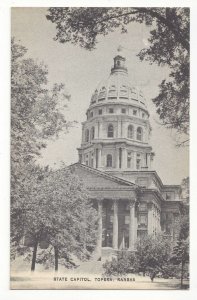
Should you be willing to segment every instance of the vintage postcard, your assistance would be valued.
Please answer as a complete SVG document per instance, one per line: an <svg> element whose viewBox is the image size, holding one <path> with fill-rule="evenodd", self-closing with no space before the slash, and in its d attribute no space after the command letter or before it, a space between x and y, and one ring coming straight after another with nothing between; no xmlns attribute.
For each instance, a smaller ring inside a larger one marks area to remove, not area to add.
<svg viewBox="0 0 197 300"><path fill-rule="evenodd" d="M11 12L11 179L10 283L11 289L89 289L172 290L189 289L189 122L190 8L184 7L12 7Z"/></svg>

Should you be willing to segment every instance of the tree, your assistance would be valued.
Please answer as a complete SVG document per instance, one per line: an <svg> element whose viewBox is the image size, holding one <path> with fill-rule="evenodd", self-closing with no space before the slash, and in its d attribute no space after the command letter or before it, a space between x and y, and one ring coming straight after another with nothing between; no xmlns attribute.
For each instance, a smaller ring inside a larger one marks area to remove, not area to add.
<svg viewBox="0 0 197 300"><path fill-rule="evenodd" d="M65 118L64 111L67 106L67 100L71 97L65 93L63 84L54 84L53 88L50 91L47 86L47 77L48 71L46 66L42 63L38 63L32 59L24 57L28 54L26 48L15 42L13 37L11 47L11 122L11 159L13 168L12 169L12 178L15 179L14 172L21 169L22 164L27 165L36 160L37 156L39 156L42 148L46 147L46 142L50 139L58 136L59 133L63 131L66 132L71 125L72 127L72 122L67 122ZM16 167L20 164L20 168Z"/></svg>
<svg viewBox="0 0 197 300"><path fill-rule="evenodd" d="M35 165L37 157L41 154L41 149L45 147L48 140L57 137L60 132L67 131L70 126L72 126L72 122L67 122L64 115L64 109L70 96L65 93L63 84L55 84L50 91L47 86L47 76L48 72L47 68L43 63L39 63L28 57L28 52L25 47L15 42L13 37L11 44L11 135L11 235L12 253L15 257L14 251L24 232L24 206L29 199L29 192L31 188L36 186L36 182L43 171Z"/></svg>
<svg viewBox="0 0 197 300"><path fill-rule="evenodd" d="M78 44L82 47L88 50L95 49L97 42L97 37L101 35L105 36L120 27L122 33L127 32L127 26L132 22L144 23L151 27L149 39L149 46L141 50L138 55L141 61L148 60L151 64L156 63L160 66L166 65L170 68L169 80L164 79L159 86L160 90L158 96L153 99L162 123L169 128L176 129L180 136L183 134L187 136L189 132L189 32L189 8L161 8L137 7L133 8L123 7L103 7L61 8L53 7L48 10L47 19L56 25L56 35L55 39L61 43L70 42L74 44ZM183 140L179 140L179 145L185 145L188 141L188 137Z"/></svg>
<svg viewBox="0 0 197 300"><path fill-rule="evenodd" d="M183 281L185 269L185 266L188 262L189 264L189 244L188 239L184 240L183 239L179 239L173 249L172 257L171 258L171 262L175 265L176 265L180 266L181 270L181 288L183 288Z"/></svg>
<svg viewBox="0 0 197 300"><path fill-rule="evenodd" d="M170 256L172 249L171 242L169 238L159 233L156 237L148 235L138 240L136 247L136 252L128 254L120 255L115 259L110 262L106 262L104 265L105 272L109 275L119 275L119 274L123 275L127 273L134 272L143 272L144 276L148 272L152 282L158 273L160 273L164 276L170 276L172 272L171 267L172 263L170 261Z"/></svg>
<svg viewBox="0 0 197 300"><path fill-rule="evenodd" d="M148 235L144 237L137 242L136 253L136 255L138 259L139 265L139 269L144 273L149 273L151 280L152 282L158 273L162 273L161 274L166 272L166 268L168 268L171 250L171 243L169 238L162 234L159 234L155 236L156 237Z"/></svg>
<svg viewBox="0 0 197 300"><path fill-rule="evenodd" d="M190 182L189 177L187 177L183 179L181 183L181 187L182 191L181 193L182 199L183 199L185 203L189 204L189 184L190 186L189 180Z"/></svg>
<svg viewBox="0 0 197 300"><path fill-rule="evenodd" d="M29 175L37 158L40 154L42 148L46 147L46 142L50 139L58 136L60 132L69 130L68 129L73 123L66 121L63 108L66 106L69 95L64 92L64 86L55 84L51 91L47 87L47 67L42 63L38 63L30 58L26 58L27 52L26 48L15 42L13 37L11 45L11 132L11 202L19 201L21 197L26 191L23 183L28 173Z"/></svg>
<svg viewBox="0 0 197 300"><path fill-rule="evenodd" d="M176 266L180 267L181 279L181 288L183 288L183 280L185 273L186 269L185 266L190 263L189 262L189 233L190 229L189 218L189 177L182 179L182 185L181 183L182 191L182 196L183 202L181 208L181 217L178 224L178 238L173 248L173 252L171 258L171 262Z"/></svg>
<svg viewBox="0 0 197 300"><path fill-rule="evenodd" d="M20 251L20 239L26 236L25 248L22 244L23 251L29 252L29 248L33 249L31 260L31 271L35 270L38 246L48 248L50 244L54 250L53 254L55 270L58 271L58 262L59 258L65 258L69 262L69 255L72 254L82 259L88 257L94 249L96 243L97 215L90 202L86 191L82 183L76 175L72 174L68 168L63 168L57 171L45 170L39 170L37 178L34 172L34 183L32 179L29 187L28 196L20 205L21 212L20 217L23 221L23 226L21 230L21 237L16 240ZM46 254L43 259L39 258L39 263L45 263L49 258L49 252L47 258Z"/></svg>
<svg viewBox="0 0 197 300"><path fill-rule="evenodd" d="M136 255L134 253L126 252L128 251L123 251L118 253L117 258L115 258L113 257L111 261L106 261L103 265L105 275L109 276L113 275L118 276L127 274L131 272L135 273L138 269L138 263Z"/></svg>

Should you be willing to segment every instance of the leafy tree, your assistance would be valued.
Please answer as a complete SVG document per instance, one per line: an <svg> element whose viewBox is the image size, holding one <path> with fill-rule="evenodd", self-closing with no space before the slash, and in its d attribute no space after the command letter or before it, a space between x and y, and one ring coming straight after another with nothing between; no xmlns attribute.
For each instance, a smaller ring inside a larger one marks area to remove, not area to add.
<svg viewBox="0 0 197 300"><path fill-rule="evenodd" d="M189 230L190 232L189 215L189 177L182 179L182 183L181 185L182 189L182 193L183 203L181 207L181 216L178 225L178 239L175 244L173 248L173 252L172 254L171 261L176 267L177 265L181 274L181 288L183 288L183 279L186 271L186 265L188 268L189 260Z"/></svg>
<svg viewBox="0 0 197 300"><path fill-rule="evenodd" d="M32 59L27 57L28 53L27 49L23 46L17 43L13 38L11 42L11 241L13 251L15 243L20 239L23 232L23 202L28 199L29 190L34 184L40 170L35 165L36 158L40 155L41 149L45 147L48 139L56 137L60 132L68 129L72 124L66 121L63 113L60 108L67 104L68 95L65 94L63 86L55 84L51 91L47 87L47 67L42 63L38 63Z"/></svg>
<svg viewBox="0 0 197 300"><path fill-rule="evenodd" d="M172 249L170 239L162 234L160 236L159 233L156 237L148 235L138 240L136 247L136 251L135 253L120 255L115 259L110 262L106 262L104 265L105 272L109 275L117 275L121 274L123 275L127 273L134 272L143 272L144 275L148 273L152 282L158 273L160 273L164 276L169 276L172 272L171 268L172 263L170 261L170 257Z"/></svg>
<svg viewBox="0 0 197 300"><path fill-rule="evenodd" d="M53 7L48 10L47 19L56 25L56 35L55 39L61 43L70 42L74 44L78 44L82 47L88 50L95 49L97 42L97 37L101 35L105 36L118 28L124 33L127 32L127 26L132 22L144 23L151 27L149 39L149 46L138 53L140 60L148 60L151 64L156 63L161 66L166 64L170 69L169 80L164 79L161 83L159 94L153 101L157 107L157 111L163 124L169 128L176 129L178 133L188 135L189 131L189 31L189 8L161 8L137 7L133 8L129 7L83 7L79 8L57 7ZM178 141L179 145L187 144L188 138Z"/></svg>
<svg viewBox="0 0 197 300"><path fill-rule="evenodd" d="M188 239L184 240L183 239L179 239L173 249L172 257L171 258L171 262L175 265L176 265L180 266L181 272L181 288L183 288L183 281L185 269L185 265L189 263L189 241Z"/></svg>
<svg viewBox="0 0 197 300"><path fill-rule="evenodd" d="M49 244L54 248L54 253L49 252L48 255L40 256L38 262L45 264L50 257L48 256L53 256L55 269L57 272L59 258L64 258L69 262L69 255L73 254L81 259L89 257L96 243L96 222L97 220L96 213L88 199L87 193L82 183L77 176L71 173L66 167L57 171L47 170L38 170L40 171L37 177L34 176L34 183L31 179L31 186L29 186L28 197L22 200L20 207L21 210L20 217L23 221L23 226L21 232L21 238L25 235L26 239L25 248L23 245L21 250L26 251L33 247L33 252L31 261L31 270L34 271L35 267L38 248L39 246L48 248ZM16 239L18 246L20 251L20 239Z"/></svg>
<svg viewBox="0 0 197 300"><path fill-rule="evenodd" d="M106 261L103 265L105 275L109 276L113 275L117 276L122 275L124 275L130 272L136 272L138 269L138 263L136 255L132 253L130 253L126 251L121 251L123 252L119 252L117 258L115 258L113 257L111 261Z"/></svg>
<svg viewBox="0 0 197 300"><path fill-rule="evenodd" d="M24 184L31 171L33 172L36 159L40 154L42 148L46 147L46 142L50 139L58 136L60 132L68 130L72 123L66 121L63 108L67 105L68 95L64 92L64 88L62 84L59 85L55 84L51 91L47 87L47 76L48 72L47 68L43 63L39 63L28 57L27 49L21 45L15 42L13 37L11 45L11 131L11 201L14 202L20 201L21 197L25 195L27 191Z"/></svg>
<svg viewBox="0 0 197 300"><path fill-rule="evenodd" d="M176 218L175 226L176 238L176 239L185 240L188 238L189 238L190 225L189 216L189 177L187 177L182 180L181 187L182 190L181 195L182 202L180 208L180 214L178 218Z"/></svg>
<svg viewBox="0 0 197 300"><path fill-rule="evenodd" d="M159 234L154 237L155 236L149 236L149 235L144 237L138 241L136 249L136 254L138 258L139 265L139 269L143 272L146 273L148 272L152 281L153 281L155 277L158 273L162 273L165 272L166 267L168 266L170 257L171 249L171 243L169 238L161 234Z"/></svg>
<svg viewBox="0 0 197 300"><path fill-rule="evenodd" d="M41 154L41 149L45 147L48 140L52 138L56 138L60 132L68 130L72 123L66 121L64 114L64 109L70 96L65 94L63 84L59 85L55 84L51 91L47 87L47 67L36 62L30 58L24 58L27 53L26 48L18 44L12 39L11 101L11 159L12 163L11 178L11 245L12 247L11 256L14 260L17 254L26 254L28 259L29 250L33 248L31 271L35 270L36 259L39 246L44 243L46 248L49 244L54 248L55 269L58 270L58 259L63 257L69 261L69 255L71 252L86 258L94 248L94 244L96 231L96 223L95 212L89 202L85 191L82 184L76 176L64 168L55 172L47 168L41 168L36 165L36 158ZM38 261L44 263L49 258L49 254ZM25 235L25 246L22 241Z"/></svg>
<svg viewBox="0 0 197 300"><path fill-rule="evenodd" d="M187 203L189 203L189 183L190 185L189 181L189 177L187 177L183 179L181 183L182 195L182 199Z"/></svg>

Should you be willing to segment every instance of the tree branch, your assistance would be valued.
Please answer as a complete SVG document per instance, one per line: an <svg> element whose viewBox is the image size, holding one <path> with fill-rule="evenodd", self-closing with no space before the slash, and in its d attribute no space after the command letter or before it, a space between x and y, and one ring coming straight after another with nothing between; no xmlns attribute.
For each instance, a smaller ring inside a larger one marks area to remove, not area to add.
<svg viewBox="0 0 197 300"><path fill-rule="evenodd" d="M113 15L107 18L106 18L94 23L99 24L108 21L112 19L116 19L122 17L139 13L140 12L144 13L148 13L151 17L155 18L158 20L168 28L174 35L176 39L183 47L185 49L189 52L190 48L189 42L182 36L179 30L175 27L173 23L169 21L169 19L164 18L164 17L155 11L151 10L153 9L143 8L135 8L135 10L131 11L130 12L117 15Z"/></svg>

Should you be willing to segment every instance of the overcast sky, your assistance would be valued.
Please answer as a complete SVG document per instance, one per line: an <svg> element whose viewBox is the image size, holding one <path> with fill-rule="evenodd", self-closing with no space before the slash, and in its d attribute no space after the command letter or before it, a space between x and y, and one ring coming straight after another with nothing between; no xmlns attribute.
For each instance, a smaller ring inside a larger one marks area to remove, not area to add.
<svg viewBox="0 0 197 300"><path fill-rule="evenodd" d="M152 128L151 144L156 155L154 163L154 168L165 184L179 184L184 177L188 176L188 148L175 148L175 136L171 131L158 124L158 117L151 99L158 95L158 84L164 79L168 77L168 69L159 67L155 65L149 65L148 62L140 62L136 55L139 51L147 45L147 41L149 29L141 24L132 23L128 28L128 34L121 34L119 30L99 39L96 50L89 52L77 46L69 44L60 44L53 40L55 33L55 27L51 22L46 20L46 8L16 8L12 10L12 35L24 45L28 48L28 55L40 61L44 61L48 66L49 72L49 84L63 82L71 96L71 100L69 104L69 108L66 114L67 119L79 121L75 128L71 128L69 133L61 136L58 140L49 142L47 148L43 151L42 156L38 161L43 165L48 164L52 166L58 166L62 160L68 165L77 161L78 157L76 148L80 146L81 138L81 124L85 119L85 113L90 103L90 99L92 94L99 82L108 77L113 63L113 58L117 52L117 48L120 44L125 48L124 53L132 85L137 86L142 90L147 100L147 105L151 115L150 119Z"/></svg>

